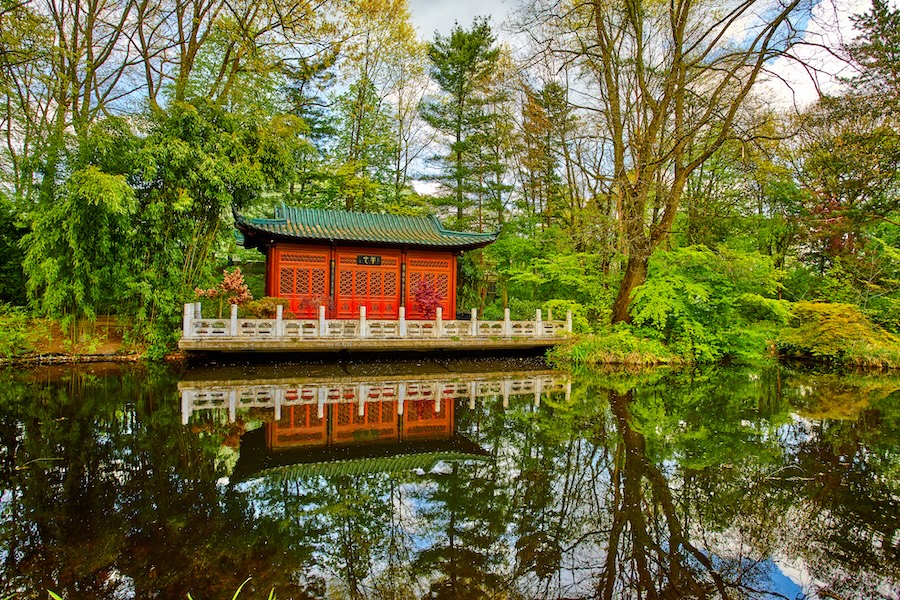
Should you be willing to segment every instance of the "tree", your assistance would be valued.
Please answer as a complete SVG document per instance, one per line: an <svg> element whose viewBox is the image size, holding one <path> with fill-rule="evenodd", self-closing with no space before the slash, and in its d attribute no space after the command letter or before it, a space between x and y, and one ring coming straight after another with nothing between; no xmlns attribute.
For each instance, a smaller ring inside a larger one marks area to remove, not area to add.
<svg viewBox="0 0 900 600"><path fill-rule="evenodd" d="M887 112L897 115L900 110L900 33L900 9L891 9L884 0L872 0L872 7L869 12L855 17L854 23L859 32L858 39L847 47L848 53L858 70L858 74L849 80L851 88L851 95L864 100L862 105L881 113Z"/></svg>
<svg viewBox="0 0 900 600"><path fill-rule="evenodd" d="M481 189L481 180L486 172L485 166L478 164L479 141L484 142L485 125L491 118L485 109L488 104L499 100L489 94L491 81L497 70L500 49L494 46L495 38L487 21L476 19L470 30L463 30L457 23L448 38L438 34L428 48L428 55L432 65L430 74L442 92L439 96L427 99L422 110L425 121L441 135L444 152L429 159L441 171L434 177L447 189L447 194L440 203L455 209L455 228L465 228L468 211L475 202L474 197Z"/></svg>
<svg viewBox="0 0 900 600"><path fill-rule="evenodd" d="M785 3L762 0L742 0L725 7L705 0L680 0L670 4L632 0L618 5L594 0L586 3L544 2L536 7L537 16L551 27L551 37L543 41L549 49L581 67L586 99L609 143L605 172L616 200L622 247L628 259L612 310L612 322L629 321L629 306L634 292L646 279L649 257L669 237L689 175L707 161L724 142L733 136L738 125L743 126L742 137L753 137L752 123L742 123L742 108L768 62L788 50L801 34L794 21L808 2L793 0Z"/></svg>

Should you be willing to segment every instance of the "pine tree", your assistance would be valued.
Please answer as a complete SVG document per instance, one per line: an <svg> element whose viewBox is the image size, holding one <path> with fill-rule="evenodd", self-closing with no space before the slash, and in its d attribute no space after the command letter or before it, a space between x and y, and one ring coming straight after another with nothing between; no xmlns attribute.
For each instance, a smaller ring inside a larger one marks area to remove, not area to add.
<svg viewBox="0 0 900 600"><path fill-rule="evenodd" d="M489 153L486 148L486 127L494 117L485 108L498 100L491 84L498 67L500 49L494 45L495 39L486 20L477 18L469 31L456 24L448 38L437 34L434 42L429 45L428 54L432 64L430 75L440 88L440 94L426 101L423 111L424 120L443 136L445 151L430 158L430 162L438 167L439 173L433 177L442 184L447 193L437 202L455 210L455 228L465 228L470 211L480 193L484 192L484 182L489 174L496 171L496 166L484 159Z"/></svg>

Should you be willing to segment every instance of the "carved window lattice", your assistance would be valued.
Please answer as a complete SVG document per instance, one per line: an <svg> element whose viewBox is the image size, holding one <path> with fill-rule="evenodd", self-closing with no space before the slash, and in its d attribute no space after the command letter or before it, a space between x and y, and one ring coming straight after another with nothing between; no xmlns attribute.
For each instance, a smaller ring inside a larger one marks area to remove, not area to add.
<svg viewBox="0 0 900 600"><path fill-rule="evenodd" d="M395 257L383 257L382 261L382 265L385 266L397 266L398 264L398 259Z"/></svg>
<svg viewBox="0 0 900 600"><path fill-rule="evenodd" d="M388 297L396 296L397 292L397 274L394 272L389 272L384 274L384 295Z"/></svg>
<svg viewBox="0 0 900 600"><path fill-rule="evenodd" d="M296 285L295 289L297 294L305 295L309 289L309 271L306 269L298 269L296 276Z"/></svg>
<svg viewBox="0 0 900 600"><path fill-rule="evenodd" d="M281 262L296 262L320 264L326 263L326 255L307 254L287 253L281 253L280 258Z"/></svg>
<svg viewBox="0 0 900 600"><path fill-rule="evenodd" d="M435 285L439 294L442 296L445 301L449 296L449 276L446 274L439 274Z"/></svg>
<svg viewBox="0 0 900 600"><path fill-rule="evenodd" d="M367 273L358 270L355 274L355 294L358 296L367 296Z"/></svg>
<svg viewBox="0 0 900 600"><path fill-rule="evenodd" d="M340 277L340 295L352 295L353 291L353 271L342 271Z"/></svg>
<svg viewBox="0 0 900 600"><path fill-rule="evenodd" d="M279 290L282 295L286 295L293 294L294 290L294 269L288 268L281 268L280 271L279 286Z"/></svg>
<svg viewBox="0 0 900 600"><path fill-rule="evenodd" d="M340 257L339 264L344 265L356 265L356 255L351 256L345 255Z"/></svg>
<svg viewBox="0 0 900 600"><path fill-rule="evenodd" d="M451 266L448 260L424 259L414 258L409 260L409 267L436 269L447 269Z"/></svg>
<svg viewBox="0 0 900 600"><path fill-rule="evenodd" d="M312 295L317 296L325 296L325 283L326 279L324 270L320 270L313 270L312 289Z"/></svg>

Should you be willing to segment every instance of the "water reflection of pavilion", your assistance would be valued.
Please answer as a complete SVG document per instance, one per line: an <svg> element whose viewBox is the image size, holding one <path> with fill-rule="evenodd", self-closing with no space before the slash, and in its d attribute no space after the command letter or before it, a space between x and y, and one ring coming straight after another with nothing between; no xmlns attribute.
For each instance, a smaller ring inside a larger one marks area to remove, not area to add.
<svg viewBox="0 0 900 600"><path fill-rule="evenodd" d="M512 396L531 396L535 404L540 404L542 394L556 392L570 393L570 380L566 374L550 370L513 372L453 372L356 376L329 374L314 376L260 375L252 378L186 379L179 383L182 405L182 420L185 425L196 412L227 409L230 421L235 421L238 409L274 409L274 421L281 421L285 410L290 409L291 418L311 424L325 418L326 407L337 404L340 415L350 415L355 404L357 417L375 418L392 411L395 417L407 413L407 407L415 407L415 411L428 410L441 414L442 408L450 400L467 399L472 408L478 398L500 398L505 408Z"/></svg>
<svg viewBox="0 0 900 600"><path fill-rule="evenodd" d="M484 457L484 450L456 432L456 401L466 401L472 409L478 400L498 401L506 408L512 397L526 396L537 406L545 393L571 394L571 385L567 374L549 370L482 372L424 368L418 363L412 373L400 371L386 375L353 374L324 367L325 372L289 374L272 368L249 376L237 372L229 378L227 371L204 372L180 382L183 423L188 423L193 415L209 411L227 411L229 420L235 422L238 412L253 409L273 412L262 428L245 433L241 439L239 460L231 480L239 480L264 474L303 476L417 469L429 469L440 460L470 459Z"/></svg>

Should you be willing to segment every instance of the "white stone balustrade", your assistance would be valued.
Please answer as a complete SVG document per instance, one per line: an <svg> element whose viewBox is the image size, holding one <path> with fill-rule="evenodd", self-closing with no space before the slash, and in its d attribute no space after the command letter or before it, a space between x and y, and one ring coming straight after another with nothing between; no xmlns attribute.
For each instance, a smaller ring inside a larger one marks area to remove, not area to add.
<svg viewBox="0 0 900 600"><path fill-rule="evenodd" d="M399 320L368 319L365 307L361 307L359 318L351 320L325 319L325 306L318 308L318 319L283 319L281 305L273 319L238 319L237 306L232 306L229 318L202 318L200 303L191 303L184 306L183 339L190 340L200 339L295 340L308 340L323 339L342 340L365 339L369 340L438 339L456 340L473 339L516 339L561 338L572 331L572 312L567 313L565 320L553 320L550 313L544 321L540 310L536 311L535 320L511 321L509 309L505 309L504 321L487 321L478 319L478 312L473 308L470 320L445 320L439 307L434 320L409 320L405 318L405 308L401 307Z"/></svg>
<svg viewBox="0 0 900 600"><path fill-rule="evenodd" d="M317 403L321 419L325 404L359 403L361 412L364 402L398 401L396 409L402 415L405 401L435 400L435 412L440 410L440 402L469 399L471 409L476 399L502 399L502 406L508 409L510 396L533 396L534 405L539 405L542 394L563 393L568 401L571 394L571 381L566 375L537 374L495 378L485 376L472 379L465 376L455 381L429 381L414 379L404 379L363 382L306 381L250 384L231 384L227 382L180 383L182 406L182 422L186 424L192 415L201 411L227 409L230 422L235 420L237 411L254 408L275 409L276 419L280 417L282 407Z"/></svg>

